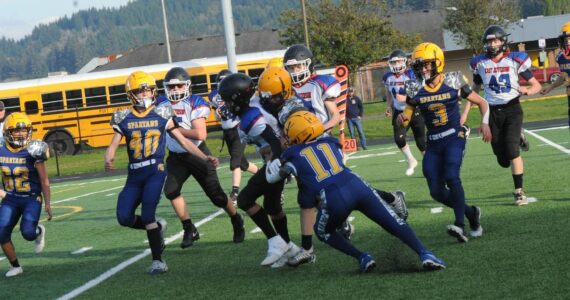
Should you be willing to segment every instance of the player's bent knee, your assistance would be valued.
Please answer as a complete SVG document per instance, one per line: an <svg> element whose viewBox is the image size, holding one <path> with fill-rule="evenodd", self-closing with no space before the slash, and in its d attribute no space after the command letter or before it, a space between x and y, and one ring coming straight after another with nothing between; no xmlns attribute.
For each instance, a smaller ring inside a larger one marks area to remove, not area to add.
<svg viewBox="0 0 570 300"><path fill-rule="evenodd" d="M217 207L221 208L225 208L227 206L229 199L226 194L221 194L223 195L217 196L211 199L212 203Z"/></svg>
<svg viewBox="0 0 570 300"><path fill-rule="evenodd" d="M118 222L121 226L130 227L134 224L135 220L135 216L130 214L125 214L118 212L117 213L117 220Z"/></svg>
<svg viewBox="0 0 570 300"><path fill-rule="evenodd" d="M35 227L30 226L26 226L26 228L22 228L21 231L22 236L25 240L30 241L31 241L35 240L37 236L36 229Z"/></svg>
<svg viewBox="0 0 570 300"><path fill-rule="evenodd" d="M404 137L394 137L394 140L396 144L400 149L406 146L406 141Z"/></svg>
<svg viewBox="0 0 570 300"><path fill-rule="evenodd" d="M173 191L169 191L165 189L164 192L165 197L169 200L171 201L175 199L181 195L180 190Z"/></svg>
<svg viewBox="0 0 570 300"><path fill-rule="evenodd" d="M247 197L246 197L241 196L240 198L241 192L239 195L238 193L237 204L238 206L241 210L246 211L247 211L255 205L255 202L251 201L248 200Z"/></svg>
<svg viewBox="0 0 570 300"><path fill-rule="evenodd" d="M6 227L2 227L4 228L0 228L0 244L4 244L10 242L11 238L11 235L9 231Z"/></svg>
<svg viewBox="0 0 570 300"><path fill-rule="evenodd" d="M510 160L508 158L499 156L498 155L497 160L498 164L502 167L505 168L509 168L510 166Z"/></svg>

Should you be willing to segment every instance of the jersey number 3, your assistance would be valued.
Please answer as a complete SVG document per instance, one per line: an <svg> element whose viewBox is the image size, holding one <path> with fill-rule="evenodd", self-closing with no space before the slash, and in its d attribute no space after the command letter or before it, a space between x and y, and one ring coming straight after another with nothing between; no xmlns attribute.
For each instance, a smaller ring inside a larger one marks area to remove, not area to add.
<svg viewBox="0 0 570 300"><path fill-rule="evenodd" d="M316 174L316 181L320 182L328 178L333 175L340 173L343 169L333 152L329 144L319 144L317 147L324 156L330 168L328 170L323 164L315 151L313 147L307 147L303 149L300 153L307 161L310 165L313 170Z"/></svg>

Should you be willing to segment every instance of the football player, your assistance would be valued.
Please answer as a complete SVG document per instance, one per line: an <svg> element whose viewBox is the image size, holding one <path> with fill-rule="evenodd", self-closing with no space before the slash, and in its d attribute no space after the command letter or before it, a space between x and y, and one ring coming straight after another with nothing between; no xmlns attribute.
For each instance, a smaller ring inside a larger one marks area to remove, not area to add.
<svg viewBox="0 0 570 300"><path fill-rule="evenodd" d="M303 225L314 226L314 230L321 241L325 242L334 248L358 260L360 272L369 272L376 265L372 256L356 248L335 229L344 221L353 210L358 210L405 243L419 255L423 268L430 270L445 269L445 263L426 249L403 219L401 219L379 195L376 191L343 164L343 157L342 148L337 139L323 134L324 126L316 116L310 112L304 111L294 112L287 120L284 129L290 147L286 149L282 156L283 165L274 165L269 168L266 175L269 182L279 181L290 173L294 174L300 183L299 204L302 210L301 221ZM317 219L314 223L314 209L318 207Z"/></svg>
<svg viewBox="0 0 570 300"><path fill-rule="evenodd" d="M221 83L218 88L219 94L230 112L239 117L239 131L243 143L256 145L258 152L264 160L264 164L257 173L252 176L238 195L237 202L239 208L245 211L262 231L268 240L268 252L261 265L266 266L273 265L284 255L298 252L299 248L290 239L287 224L287 218L281 203L281 195L284 185L284 179L271 184L267 182L265 175L266 168L277 161L283 150L284 140L276 117L262 107L259 97L255 96L255 88L253 80L247 75L240 73L228 75ZM263 206L256 203L257 199L263 196ZM271 223L268 216L271 216Z"/></svg>
<svg viewBox="0 0 570 300"><path fill-rule="evenodd" d="M491 141L491 134L489 126L489 110L487 102L471 89L464 75L460 72L452 72L444 73L444 53L435 43L422 43L415 48L413 55L413 69L417 79L406 81L407 105L404 111L397 119L398 123L407 126L414 111L418 108L425 121L427 129L427 142L425 155L423 161L423 172L428 184L431 196L437 201L453 209L455 216L455 222L447 227L448 234L456 238L460 242L467 242L468 238L464 229L464 215L469 219L471 237L480 237L483 232L480 222L481 211L478 207L466 205L464 191L460 177L460 172L466 140L465 132L460 123L460 117L459 98L463 97L479 106L482 119L480 126L480 132L484 141Z"/></svg>
<svg viewBox="0 0 570 300"><path fill-rule="evenodd" d="M221 123L223 134L223 139L227 146L230 156L230 169L232 173L232 189L230 193L230 197L235 204L237 204L237 196L239 193L239 189L241 182L241 176L243 171L249 171L252 175L256 173L258 169L256 165L248 161L244 152L246 145L241 144L237 127L239 123L237 117L228 112L224 104L224 102L218 94L218 90L214 88L208 96L211 105L215 108L216 118L221 121ZM217 86L227 76L231 74L230 70L224 69L217 74Z"/></svg>
<svg viewBox="0 0 570 300"><path fill-rule="evenodd" d="M50 187L45 162L49 157L48 145L40 140L31 140L33 131L31 121L24 113L16 112L6 117L3 127L5 143L0 149L0 164L3 184L2 201L0 207L0 243L3 251L11 266L5 276L12 277L21 274L23 270L18 261L13 243L11 239L12 231L20 219L20 231L25 240L35 241L34 249L35 253L40 253L44 250L46 230L39 222L43 202L50 221L52 217L50 202Z"/></svg>
<svg viewBox="0 0 570 300"><path fill-rule="evenodd" d="M558 41L559 43L560 50L556 56L556 61L558 64L561 71L560 76L548 87L542 90L541 94L545 95L565 82L570 82L570 22L567 22L562 26ZM568 96L568 103L569 129L570 127L570 84L568 84L566 88L566 92Z"/></svg>
<svg viewBox="0 0 570 300"><path fill-rule="evenodd" d="M183 238L180 246L184 249L192 246L194 241L199 240L199 233L190 217L185 200L181 194L182 186L190 176L194 177L210 200L214 205L225 210L230 218L233 229L233 243L241 243L244 239L245 231L242 217L238 213L231 200L221 187L216 169L213 165L188 152L172 136L166 135L166 142L169 152L166 162L167 177L164 187L164 194L170 201L182 224L184 231ZM201 97L191 93L191 78L184 68L174 67L166 73L164 81L164 90L168 100L160 103L157 107L171 106L175 114L176 120L180 126L178 129L187 140L197 146L200 151L209 157L211 153L205 142L207 136L206 121L210 113L210 105Z"/></svg>
<svg viewBox="0 0 570 300"><path fill-rule="evenodd" d="M523 173L524 169L522 156L519 149L528 150L528 144L522 130L523 112L520 103L520 96L536 94L541 91L541 85L533 76L530 69L531 63L527 53L521 52L509 52L508 35L500 26L492 25L485 30L482 41L486 52L471 59L470 66L473 73L473 90L477 92L484 86L484 97L490 105L490 116L489 123L493 137L491 144L499 165L504 168L511 167L514 184L514 190L513 194L516 205L521 206L529 203L523 189ZM526 79L530 87L520 86L518 81L519 75ZM466 109L467 113L471 105L467 103Z"/></svg>
<svg viewBox="0 0 570 300"><path fill-rule="evenodd" d="M113 163L116 151L124 135L126 139L127 151L129 159L128 174L125 186L118 197L116 213L119 224L134 229L146 230L153 261L149 270L149 274L159 274L167 271L168 267L161 257L164 247L164 233L166 229L166 220L160 219L156 220L155 214L166 175L163 161L165 154L165 141L167 133L171 134L186 151L208 163L217 166L218 162L216 158L206 155L195 145L184 137L180 131L172 107L168 106L155 107L157 88L155 80L151 75L141 71L136 71L129 76L125 86L128 99L132 103L132 108L118 111L113 114L111 124L115 133L105 155L105 171L114 170ZM136 216L135 211L142 203L141 214Z"/></svg>
<svg viewBox="0 0 570 300"><path fill-rule="evenodd" d="M397 124L396 120L399 114L403 112L406 106L406 98L404 86L406 81L415 78L413 71L407 67L407 56L402 50L396 49L389 56L388 64L391 72L386 72L383 77L383 81L386 89L387 108L385 114L392 117L393 134L395 143L403 154L407 164L407 168L405 172L406 176L412 176L418 163L414 157L409 146L406 141L406 131L411 127L416 144L420 152L424 153L426 145L425 130L424 120L418 110L414 112L413 117L410 123L409 127L403 127Z"/></svg>

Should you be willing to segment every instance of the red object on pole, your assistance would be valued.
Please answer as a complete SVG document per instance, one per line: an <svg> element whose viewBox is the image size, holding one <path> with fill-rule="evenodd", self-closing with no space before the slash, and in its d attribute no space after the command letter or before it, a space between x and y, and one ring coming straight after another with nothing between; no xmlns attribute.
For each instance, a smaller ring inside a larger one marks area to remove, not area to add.
<svg viewBox="0 0 570 300"><path fill-rule="evenodd" d="M344 132L346 121L345 122L346 114L346 103L348 91L348 77L349 73L348 68L344 65L338 65L335 69L335 77L340 84L341 90L340 94L336 100L337 107L339 111L340 116L339 129L339 139L343 148L343 152L351 152L356 151L355 147L346 147L345 140L345 136Z"/></svg>

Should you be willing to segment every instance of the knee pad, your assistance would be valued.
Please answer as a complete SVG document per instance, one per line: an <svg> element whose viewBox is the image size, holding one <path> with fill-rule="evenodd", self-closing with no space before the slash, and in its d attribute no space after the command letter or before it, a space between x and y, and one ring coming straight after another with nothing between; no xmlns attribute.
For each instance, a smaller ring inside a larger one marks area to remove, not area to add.
<svg viewBox="0 0 570 300"><path fill-rule="evenodd" d="M11 239L11 232L8 231L6 227L2 227L4 228L0 228L0 244L3 244L9 242Z"/></svg>
<svg viewBox="0 0 570 300"><path fill-rule="evenodd" d="M213 204L217 207L221 208L225 208L227 206L228 198L226 194L224 193L215 196L210 199Z"/></svg>
<svg viewBox="0 0 570 300"><path fill-rule="evenodd" d="M164 193L164 194L167 199L171 201L175 199L181 195L180 190L176 190L172 191L173 190L167 190L165 186Z"/></svg>
<svg viewBox="0 0 570 300"><path fill-rule="evenodd" d="M497 161L500 166L504 168L509 168L510 166L510 160L503 156L497 156Z"/></svg>
<svg viewBox="0 0 570 300"><path fill-rule="evenodd" d="M129 227L133 225L135 221L135 216L133 215L125 214L118 211L117 212L117 219L118 223L122 226Z"/></svg>
<svg viewBox="0 0 570 300"><path fill-rule="evenodd" d="M255 203L254 201L250 201L240 193L237 198L237 204L240 209L244 211L246 211L253 207Z"/></svg>
<svg viewBox="0 0 570 300"><path fill-rule="evenodd" d="M508 143L506 146L505 156L507 157L504 157L510 161L520 156L520 147L519 143Z"/></svg>
<svg viewBox="0 0 570 300"><path fill-rule="evenodd" d="M21 231L23 238L27 240L28 241L32 241L36 239L37 237L36 228L30 226L26 226L26 228L22 228Z"/></svg>
<svg viewBox="0 0 570 300"><path fill-rule="evenodd" d="M394 140L396 144L400 149L404 147L406 144L406 140L404 135L395 135L394 138Z"/></svg>

